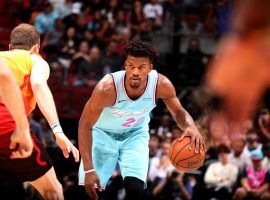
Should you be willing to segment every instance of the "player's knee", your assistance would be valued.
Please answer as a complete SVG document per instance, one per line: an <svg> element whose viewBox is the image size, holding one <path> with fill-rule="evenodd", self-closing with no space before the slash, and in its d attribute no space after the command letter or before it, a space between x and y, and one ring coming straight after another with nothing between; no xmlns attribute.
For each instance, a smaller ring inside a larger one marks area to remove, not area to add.
<svg viewBox="0 0 270 200"><path fill-rule="evenodd" d="M144 191L144 182L141 180L137 178L133 177L126 177L124 180L124 184L126 192L126 200L141 199L142 199Z"/></svg>
<svg viewBox="0 0 270 200"><path fill-rule="evenodd" d="M64 200L62 185L59 183L57 183L54 188L55 189L52 189L44 191L44 198L47 200Z"/></svg>

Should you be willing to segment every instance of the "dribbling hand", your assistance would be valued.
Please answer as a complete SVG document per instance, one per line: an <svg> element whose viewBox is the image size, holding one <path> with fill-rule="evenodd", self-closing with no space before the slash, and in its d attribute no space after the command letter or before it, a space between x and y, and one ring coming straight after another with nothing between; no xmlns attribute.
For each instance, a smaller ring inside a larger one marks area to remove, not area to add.
<svg viewBox="0 0 270 200"><path fill-rule="evenodd" d="M16 151L13 151L11 155L11 159L25 158L29 157L32 153L33 149L33 144L32 139L30 135L29 129L24 131L21 131L17 129L16 132L15 130L11 136L11 140L9 148L12 149L16 148L16 147L18 143L19 147Z"/></svg>
<svg viewBox="0 0 270 200"><path fill-rule="evenodd" d="M204 140L202 136L199 132L197 128L193 127L190 127L186 128L184 132L180 138L179 137L179 141L183 139L183 138L187 136L191 137L190 148L191 150L194 144L195 146L195 153L204 152L206 151L206 148Z"/></svg>
<svg viewBox="0 0 270 200"><path fill-rule="evenodd" d="M94 172L90 172L92 173L86 173L85 176L85 189L88 195L94 200L98 200L98 198L97 194L95 190L95 183L97 186L99 191L102 191L102 189L98 175Z"/></svg>
<svg viewBox="0 0 270 200"><path fill-rule="evenodd" d="M71 153L72 153L75 160L75 162L79 162L79 152L78 150L70 141L65 135L63 132L58 132L60 133L55 134L56 141L59 146L61 149L65 158L68 158L71 151Z"/></svg>

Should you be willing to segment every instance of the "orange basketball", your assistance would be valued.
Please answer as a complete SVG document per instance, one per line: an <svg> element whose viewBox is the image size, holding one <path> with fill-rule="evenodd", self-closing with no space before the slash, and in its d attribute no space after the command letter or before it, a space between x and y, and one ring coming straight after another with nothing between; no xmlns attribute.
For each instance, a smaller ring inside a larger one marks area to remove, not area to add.
<svg viewBox="0 0 270 200"><path fill-rule="evenodd" d="M173 166L178 170L183 172L187 172L195 170L200 167L203 163L205 158L205 153L199 153L195 154L195 146L194 144L191 150L189 150L190 138L191 137L184 137L183 140L179 141L176 138L171 144L169 152L170 160Z"/></svg>

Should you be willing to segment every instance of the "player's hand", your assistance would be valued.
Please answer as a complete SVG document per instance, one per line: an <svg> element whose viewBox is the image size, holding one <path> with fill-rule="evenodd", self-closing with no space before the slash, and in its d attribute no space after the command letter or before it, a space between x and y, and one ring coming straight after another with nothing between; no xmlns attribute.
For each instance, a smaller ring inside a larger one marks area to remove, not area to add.
<svg viewBox="0 0 270 200"><path fill-rule="evenodd" d="M65 158L68 158L71 151L71 153L72 153L75 160L75 162L79 162L79 152L78 150L70 141L65 135L63 132L60 132L55 134L56 141L58 145L61 149Z"/></svg>
<svg viewBox="0 0 270 200"><path fill-rule="evenodd" d="M97 185L99 191L102 191L102 189L98 175L94 172L89 172L91 173L86 173L85 176L85 189L88 195L94 200L98 200L98 197L95 189L95 185Z"/></svg>
<svg viewBox="0 0 270 200"><path fill-rule="evenodd" d="M180 138L178 139L179 141L183 139L183 138L187 136L190 137L191 137L190 148L191 150L193 147L194 144L195 146L195 153L204 152L206 151L206 148L204 140L202 136L199 132L197 128L195 127L190 127L192 126L188 127L187 127Z"/></svg>
<svg viewBox="0 0 270 200"><path fill-rule="evenodd" d="M11 136L10 149L15 149L18 143L19 146L17 150L12 152L11 157L12 159L23 158L29 157L32 153L33 149L33 143L32 139L30 135L29 129L25 130L26 131L21 131L17 129L16 132L15 130Z"/></svg>

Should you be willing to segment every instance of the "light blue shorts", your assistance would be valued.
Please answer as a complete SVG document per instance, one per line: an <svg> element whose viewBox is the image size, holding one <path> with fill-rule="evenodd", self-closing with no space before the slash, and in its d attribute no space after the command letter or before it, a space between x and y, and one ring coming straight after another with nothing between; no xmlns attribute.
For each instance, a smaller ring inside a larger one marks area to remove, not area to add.
<svg viewBox="0 0 270 200"><path fill-rule="evenodd" d="M123 178L128 176L135 177L145 182L146 187L146 180L148 168L149 154L149 150L148 146L149 142L149 135L148 131L142 130L138 130L121 134L109 133L97 128L93 128L92 137L93 137L92 148L92 159L94 167L98 176L99 176L102 187L105 188L108 181L112 175L115 169L117 162L119 163L121 174ZM82 160L80 164L79 175L79 185L84 185L84 173Z"/></svg>

